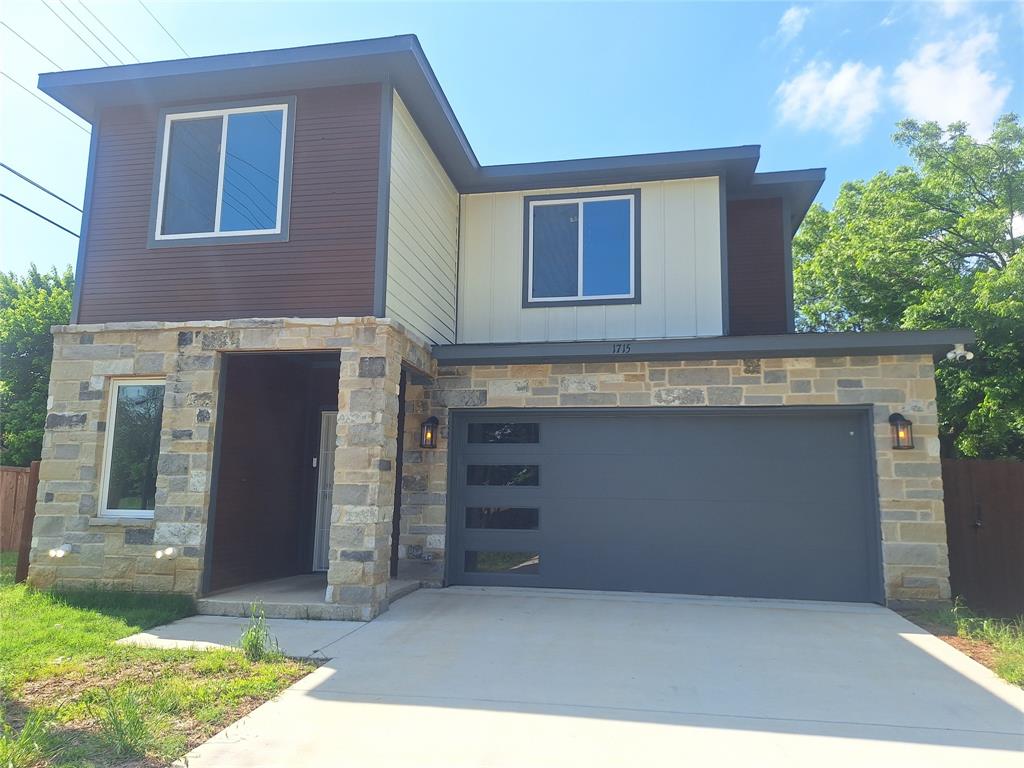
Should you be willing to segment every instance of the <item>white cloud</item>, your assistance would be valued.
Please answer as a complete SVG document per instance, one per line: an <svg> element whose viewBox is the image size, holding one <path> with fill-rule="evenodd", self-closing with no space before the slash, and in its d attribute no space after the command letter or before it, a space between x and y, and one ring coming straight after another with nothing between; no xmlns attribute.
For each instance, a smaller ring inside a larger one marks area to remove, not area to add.
<svg viewBox="0 0 1024 768"><path fill-rule="evenodd" d="M943 17L948 19L958 16L967 11L969 3L967 0L941 0L937 4L940 12Z"/></svg>
<svg viewBox="0 0 1024 768"><path fill-rule="evenodd" d="M979 138L987 137L1011 90L1011 83L1001 83L996 72L983 68L983 61L997 51L998 41L994 32L983 29L970 36L959 40L952 37L923 45L914 57L899 64L895 70L895 82L890 91L905 115L921 120L934 120L943 125L957 121L968 122L971 134Z"/></svg>
<svg viewBox="0 0 1024 768"><path fill-rule="evenodd" d="M808 7L795 5L790 7L784 12L779 21L776 32L777 38L781 40L783 44L787 44L796 38L804 28L807 19L811 11Z"/></svg>
<svg viewBox="0 0 1024 768"><path fill-rule="evenodd" d="M853 143L861 139L873 116L880 106L882 67L869 67L862 62L843 62L837 71L830 63L811 62L796 77L782 83L777 90L779 118L783 123L794 125L800 130L823 129L833 133L844 143Z"/></svg>

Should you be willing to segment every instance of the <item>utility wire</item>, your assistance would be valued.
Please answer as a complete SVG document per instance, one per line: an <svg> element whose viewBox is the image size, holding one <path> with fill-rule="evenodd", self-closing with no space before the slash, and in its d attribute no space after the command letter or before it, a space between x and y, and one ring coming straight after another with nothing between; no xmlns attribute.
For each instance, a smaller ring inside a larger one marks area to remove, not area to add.
<svg viewBox="0 0 1024 768"><path fill-rule="evenodd" d="M83 2L81 2L83 9L116 41L136 62L140 62L140 60L134 53L116 34L112 32L94 12Z"/></svg>
<svg viewBox="0 0 1024 768"><path fill-rule="evenodd" d="M82 209L28 177L2 162L0 162L0 167L6 170L30 184L76 210L83 213Z"/></svg>
<svg viewBox="0 0 1024 768"><path fill-rule="evenodd" d="M0 193L0 197L31 213L41 219L77 238L81 237L78 234L40 213L3 193Z"/></svg>
<svg viewBox="0 0 1024 768"><path fill-rule="evenodd" d="M115 58L119 64L124 64L124 62L80 17L62 0L58 0L61 4L91 36L99 42L101 46Z"/></svg>
<svg viewBox="0 0 1024 768"><path fill-rule="evenodd" d="M59 70L63 71L63 67L59 65L34 45L7 24L6 22L0 21L0 25L4 27L29 47Z"/></svg>
<svg viewBox="0 0 1024 768"><path fill-rule="evenodd" d="M83 126L45 100L33 91L23 85L5 72L0 72L1 75L12 83L66 120L72 125L88 134L90 133L90 129Z"/></svg>
<svg viewBox="0 0 1024 768"><path fill-rule="evenodd" d="M97 56L104 65L110 66L110 63L77 32L71 25L50 6L43 0L39 1L91 51Z"/></svg>
<svg viewBox="0 0 1024 768"><path fill-rule="evenodd" d="M145 4L142 0L138 0L138 3L174 43L185 56L190 56L184 48L178 41L159 20Z"/></svg>

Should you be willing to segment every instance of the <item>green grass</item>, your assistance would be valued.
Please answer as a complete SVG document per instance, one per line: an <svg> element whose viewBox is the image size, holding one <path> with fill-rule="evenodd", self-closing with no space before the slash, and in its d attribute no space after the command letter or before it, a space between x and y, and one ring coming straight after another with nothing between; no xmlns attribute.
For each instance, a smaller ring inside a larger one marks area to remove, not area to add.
<svg viewBox="0 0 1024 768"><path fill-rule="evenodd" d="M183 596L121 593L96 590L71 593L42 592L8 582L0 584L0 742L0 768L22 768L43 765L63 768L120 765L127 760L139 765L164 765L272 696L313 668L311 663L274 656L253 664L240 652L228 650L200 651L147 649L114 644L116 639L193 613L192 600Z"/></svg>
<svg viewBox="0 0 1024 768"><path fill-rule="evenodd" d="M985 660L999 676L1012 684L1024 687L1024 617L1002 618L987 617L973 612L959 600L951 608L924 612L912 611L906 614L909 619L936 633L955 635L966 640L983 643L991 649L991 661Z"/></svg>
<svg viewBox="0 0 1024 768"><path fill-rule="evenodd" d="M2 551L0 554L0 586L13 583L17 562L18 553L15 551Z"/></svg>

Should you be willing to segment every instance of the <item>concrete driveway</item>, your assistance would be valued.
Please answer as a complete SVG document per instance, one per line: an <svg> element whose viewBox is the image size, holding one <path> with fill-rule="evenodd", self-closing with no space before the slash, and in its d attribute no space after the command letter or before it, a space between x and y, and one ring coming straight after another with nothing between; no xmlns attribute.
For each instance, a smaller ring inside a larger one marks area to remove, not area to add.
<svg viewBox="0 0 1024 768"><path fill-rule="evenodd" d="M241 766L595 766L661 765L862 766L867 764L911 766L1022 765L1024 744L1024 692L999 681L992 673L887 609L875 606L498 589L422 590L396 603L387 614L344 635L320 650L332 660L278 697L193 751L187 758L190 768Z"/></svg>

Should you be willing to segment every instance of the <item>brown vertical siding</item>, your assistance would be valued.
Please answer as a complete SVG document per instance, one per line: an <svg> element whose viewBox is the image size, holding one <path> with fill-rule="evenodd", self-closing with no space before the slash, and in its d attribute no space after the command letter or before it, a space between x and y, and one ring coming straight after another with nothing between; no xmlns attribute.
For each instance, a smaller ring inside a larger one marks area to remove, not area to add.
<svg viewBox="0 0 1024 768"><path fill-rule="evenodd" d="M730 335L778 334L789 331L788 266L783 231L783 202L778 198L729 201L727 205L727 244Z"/></svg>
<svg viewBox="0 0 1024 768"><path fill-rule="evenodd" d="M297 91L297 96L289 238L288 242L147 248L159 112L151 107L118 108L105 111L101 123L78 321L84 323L142 320L196 320L267 316L356 316L373 314L373 296L380 125L380 87L375 84Z"/></svg>

